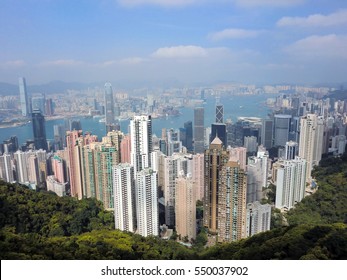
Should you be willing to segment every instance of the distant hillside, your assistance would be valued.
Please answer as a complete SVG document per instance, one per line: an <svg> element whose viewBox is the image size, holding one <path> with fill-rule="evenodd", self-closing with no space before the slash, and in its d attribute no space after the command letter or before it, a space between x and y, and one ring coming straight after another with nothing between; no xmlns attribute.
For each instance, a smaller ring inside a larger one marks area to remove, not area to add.
<svg viewBox="0 0 347 280"><path fill-rule="evenodd" d="M15 95L19 94L19 90L18 86L16 86L12 84L0 82L0 96L3 95Z"/></svg>
<svg viewBox="0 0 347 280"><path fill-rule="evenodd" d="M347 90L337 90L333 92L327 96L332 99L339 100L347 100Z"/></svg>
<svg viewBox="0 0 347 280"><path fill-rule="evenodd" d="M67 91L68 90L81 90L86 89L89 87L101 86L104 84L100 83L92 83L90 84L82 83L66 82L58 81L53 81L46 84L38 85L27 85L27 90L29 94L38 93L52 94L57 93L63 93ZM10 83L4 83L0 82L0 95L19 95L19 89L18 85L8 84Z"/></svg>

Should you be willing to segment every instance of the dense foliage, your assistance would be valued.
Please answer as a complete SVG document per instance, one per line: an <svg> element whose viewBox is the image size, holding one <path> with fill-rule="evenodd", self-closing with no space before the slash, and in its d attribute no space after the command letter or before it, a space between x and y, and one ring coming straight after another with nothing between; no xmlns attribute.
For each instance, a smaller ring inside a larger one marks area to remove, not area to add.
<svg viewBox="0 0 347 280"><path fill-rule="evenodd" d="M33 191L24 186L8 184L2 182L0 185L0 228L9 225L14 227L16 233L37 233L44 237L53 236L67 236L76 235L96 229L114 229L114 221L113 214L103 210L102 203L94 199L86 199L79 201L69 197L59 197L53 193Z"/></svg>
<svg viewBox="0 0 347 280"><path fill-rule="evenodd" d="M287 218L290 225L305 224L310 224L312 225L338 223L337 222L347 223L347 157L346 154L339 158L328 158L321 161L320 166L315 168L312 176L316 178L319 190L312 195L305 197L293 210L289 211Z"/></svg>
<svg viewBox="0 0 347 280"><path fill-rule="evenodd" d="M255 260L285 259L289 260L308 259L347 259L347 226L344 224L334 224L332 225L326 225L318 226L304 225L284 227L281 229L276 229L252 236L251 238L245 239L238 242L221 244L208 249L201 254L201 257L205 259L226 259Z"/></svg>
<svg viewBox="0 0 347 280"><path fill-rule="evenodd" d="M285 216L290 226L281 227L278 223L279 219L273 221L276 228L270 231L236 242L218 245L208 248L203 247L207 240L206 234L203 230L197 237L196 244L191 248L185 247L172 240L166 241L156 237L145 238L135 234L114 230L113 214L103 210L102 204L94 199L77 200L69 197L59 197L52 193L32 191L23 186L0 182L0 259L7 259L347 259L347 155L340 158L330 158L322 160L321 166L313 171L319 187L317 192L307 197Z"/></svg>

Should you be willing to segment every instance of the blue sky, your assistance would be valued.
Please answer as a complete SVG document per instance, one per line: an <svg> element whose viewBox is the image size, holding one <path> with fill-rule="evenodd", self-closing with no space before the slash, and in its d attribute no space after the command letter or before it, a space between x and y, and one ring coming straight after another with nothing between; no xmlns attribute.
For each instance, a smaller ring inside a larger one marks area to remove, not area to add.
<svg viewBox="0 0 347 280"><path fill-rule="evenodd" d="M18 76L25 76L28 84L45 83L54 80L85 82L109 81L122 84L142 85L176 81L187 86L202 83L208 84L220 81L230 81L255 84L293 83L310 84L329 82L347 82L347 1L343 0L99 0L0 0L0 82L17 83Z"/></svg>

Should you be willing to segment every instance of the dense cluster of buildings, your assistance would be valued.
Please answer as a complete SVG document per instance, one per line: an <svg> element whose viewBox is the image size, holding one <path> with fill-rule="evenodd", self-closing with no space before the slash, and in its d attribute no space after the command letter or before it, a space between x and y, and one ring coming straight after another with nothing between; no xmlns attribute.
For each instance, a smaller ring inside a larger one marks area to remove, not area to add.
<svg viewBox="0 0 347 280"><path fill-rule="evenodd" d="M23 116L30 114L35 140L20 148L15 136L1 144L0 167L0 177L7 182L17 182L35 187L43 185L60 196L69 195L79 199L94 197L103 202L106 209L114 211L116 228L144 235L164 235L163 228L175 229L181 239L194 240L199 230L203 227L207 230L210 243L235 241L269 229L272 207L287 211L312 190L311 170L319 163L323 154L339 155L345 152L346 143L346 124L347 102L325 99L321 100L293 95L283 95L276 98L277 111L266 119L250 118L240 118L235 122L224 120L224 106L217 100L215 108L215 122L207 129L204 120L204 107L195 107L193 120L187 120L181 129L163 129L161 137L152 136L152 119L150 114L134 115L130 122L128 135L120 131L117 121L119 107L113 99L114 94L110 83L105 83L104 94L105 123L107 135L100 139L90 133L83 133L78 123L69 123L66 127L58 126L54 128L56 137L52 152L47 145L44 115L48 105L42 107L39 102L29 110L25 91L25 79L20 79L20 97ZM273 205L264 202L270 183L276 185L276 196ZM199 200L203 206L203 217L200 221L196 217L196 206ZM150 97L147 105L151 111L155 103Z"/></svg>

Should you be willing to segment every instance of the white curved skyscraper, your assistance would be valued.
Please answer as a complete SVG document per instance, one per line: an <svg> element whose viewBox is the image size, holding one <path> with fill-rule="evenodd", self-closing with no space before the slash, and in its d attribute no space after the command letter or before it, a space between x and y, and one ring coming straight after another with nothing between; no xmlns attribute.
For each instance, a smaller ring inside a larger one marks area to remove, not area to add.
<svg viewBox="0 0 347 280"><path fill-rule="evenodd" d="M26 117L29 116L30 111L29 109L27 92L26 85L26 81L24 77L20 77L19 79L19 83L20 101L20 107L22 112L22 116Z"/></svg>

